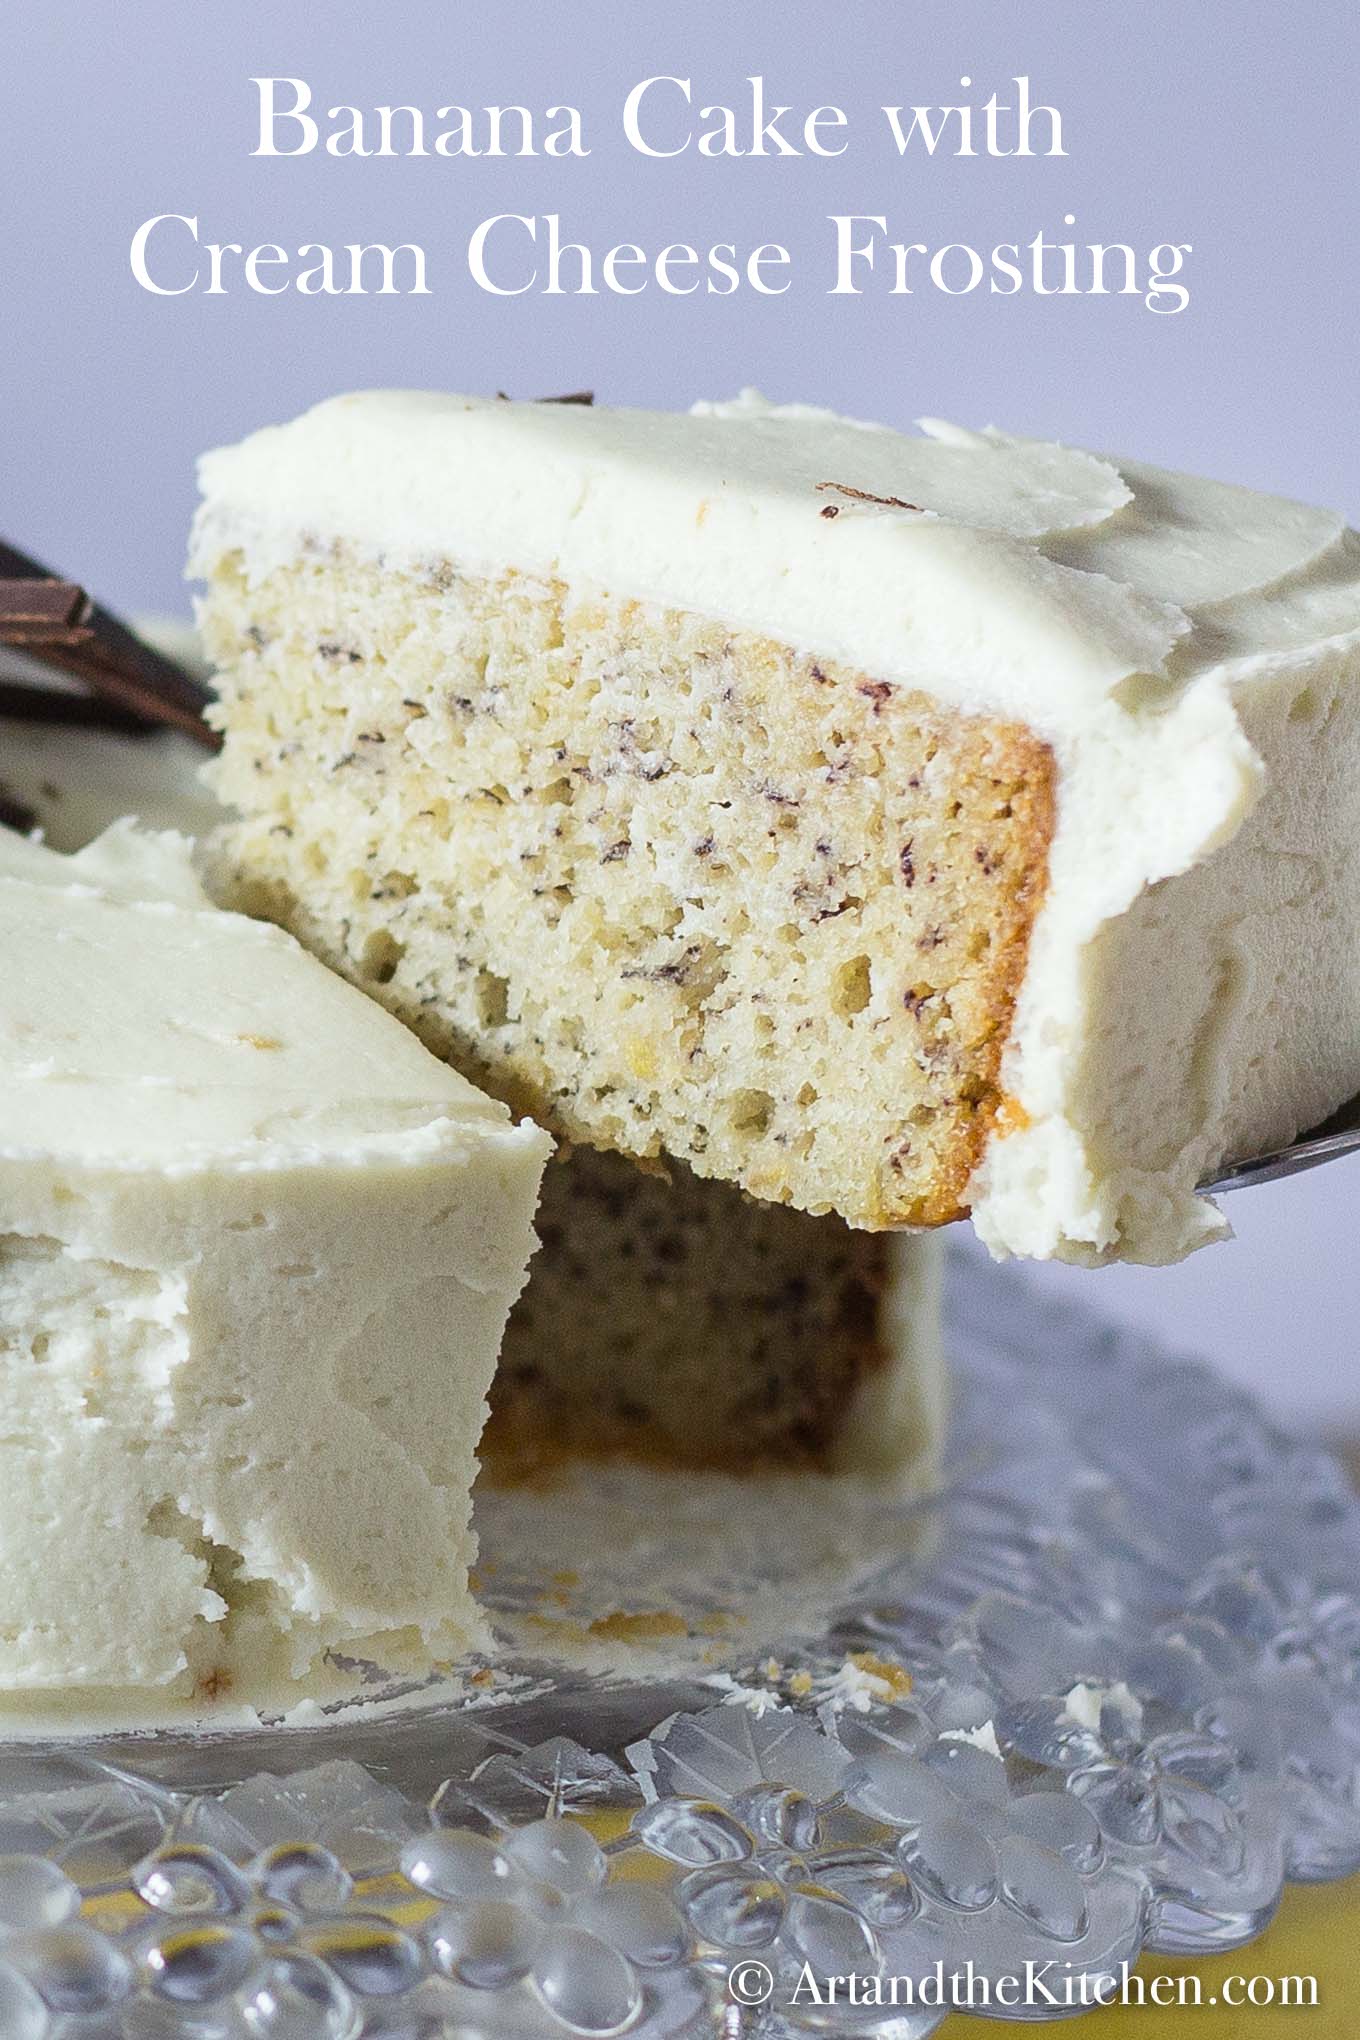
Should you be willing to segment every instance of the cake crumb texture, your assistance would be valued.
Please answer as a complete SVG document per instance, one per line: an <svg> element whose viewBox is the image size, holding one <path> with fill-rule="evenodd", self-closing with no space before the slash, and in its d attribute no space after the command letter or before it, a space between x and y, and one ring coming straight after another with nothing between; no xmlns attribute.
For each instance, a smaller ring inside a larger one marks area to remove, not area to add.
<svg viewBox="0 0 1360 2040"><path fill-rule="evenodd" d="M750 1198L728 1185L699 1181L678 1164L664 1177L619 1157L582 1148L554 1161L546 1172L536 1224L540 1242L529 1284L511 1316L490 1397L491 1417L480 1449L499 1479L561 1456L621 1453L670 1465L745 1467L801 1464L827 1470L859 1455L847 1434L851 1411L863 1396L876 1396L897 1421L877 1424L879 1451L894 1451L882 1430L895 1430L899 1463L910 1467L934 1443L930 1391L938 1366L930 1297L912 1302L909 1351L900 1338L889 1294L900 1295L902 1257L928 1255L934 1242L854 1231L833 1215L818 1219Z"/></svg>
<svg viewBox="0 0 1360 2040"><path fill-rule="evenodd" d="M239 551L218 559L201 621L222 694L215 718L226 735L215 788L241 814L220 839L242 905L276 919L384 1003L465 1074L565 1138L641 1158L669 1155L762 1198L873 1229L936 1225L956 1217L1001 1102L1000 1064L1054 831L1054 766L1047 744L1019 724L943 710L926 695L703 617L512 571L481 574L443 560L405 571L319 542L251 577Z"/></svg>

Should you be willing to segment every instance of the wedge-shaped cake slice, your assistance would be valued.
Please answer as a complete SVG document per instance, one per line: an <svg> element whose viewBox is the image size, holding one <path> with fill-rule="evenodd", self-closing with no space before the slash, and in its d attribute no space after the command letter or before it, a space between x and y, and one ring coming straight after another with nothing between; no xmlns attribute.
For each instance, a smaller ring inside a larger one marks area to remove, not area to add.
<svg viewBox="0 0 1360 2040"><path fill-rule="evenodd" d="M0 1686L241 1690L302 1673L328 1648L403 1663L486 1641L468 1589L470 1491L491 1376L507 1314L524 1281L547 1137L473 1089L372 1002L335 978L280 929L212 908L194 876L184 839L118 827L69 858L0 830Z"/></svg>
<svg viewBox="0 0 1360 2040"><path fill-rule="evenodd" d="M209 584L202 618L221 689L219 791L241 814L224 843L248 899L380 997L466 1072L574 1141L639 1157L668 1155L757 1195L872 1229L930 1226L967 1212L996 1253L1171 1259L1224 1229L1195 1186L1224 1157L1285 1142L1360 1087L1360 543L1334 516L1234 488L1030 441L935 426L919 439L753 398L681 416L395 392L343 397L205 459L193 567Z"/></svg>

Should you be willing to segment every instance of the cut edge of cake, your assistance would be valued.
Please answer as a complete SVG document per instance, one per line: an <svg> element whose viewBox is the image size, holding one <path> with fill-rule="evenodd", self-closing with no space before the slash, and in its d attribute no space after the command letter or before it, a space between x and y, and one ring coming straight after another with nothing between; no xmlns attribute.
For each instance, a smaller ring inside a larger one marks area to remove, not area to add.
<svg viewBox="0 0 1360 2040"><path fill-rule="evenodd" d="M222 574L206 622L216 651L261 673L222 701L230 735L213 784L242 814L223 834L246 908L279 919L329 963L370 990L460 1070L561 1137L649 1159L667 1156L761 1198L875 1229L954 1220L1002 1102L1001 1062L1044 878L1053 813L1051 753L1020 728L976 717L947 720L924 699L715 623L505 575L496 585L462 571L421 580L343 554L247 586ZM314 663L351 691L342 719ZM826 820L827 780L849 815L843 829Z"/></svg>
<svg viewBox="0 0 1360 2040"><path fill-rule="evenodd" d="M904 1490L930 1485L938 1470L948 1392L940 1329L941 1247L934 1237L872 1234L752 1198L729 1185L695 1177L681 1166L644 1170L625 1157L582 1148L558 1151L545 1173L536 1227L540 1241L527 1285L508 1322L481 1450L486 1476L499 1484L548 1476L565 1460L623 1456L662 1467L749 1473L894 1474Z"/></svg>

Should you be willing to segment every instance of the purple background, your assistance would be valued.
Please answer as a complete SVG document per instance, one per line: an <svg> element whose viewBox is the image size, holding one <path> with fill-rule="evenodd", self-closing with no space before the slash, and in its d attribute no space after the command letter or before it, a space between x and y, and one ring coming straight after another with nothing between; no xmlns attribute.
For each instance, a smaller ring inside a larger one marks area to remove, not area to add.
<svg viewBox="0 0 1360 2040"><path fill-rule="evenodd" d="M669 6L333 0L323 8L146 0L121 10L87 1L10 20L0 93L4 505L0 524L20 543L127 609L183 609L179 575L196 452L347 386L401 383L535 394L591 385L607 400L674 406L744 385L904 423L922 410L1127 452L1360 511L1356 378L1355 163L1349 83L1360 69L1360 28L1353 0L1230 9L1217 0L1148 0L1123 10L1079 0L968 0ZM1260 1383L1298 1421L1360 1431L1355 1226L1359 1163L1233 1200L1239 1240L1174 1270L1044 1271L1037 1278L1167 1332ZM1189 310L1159 317L1134 298L828 296L832 212L885 213L893 239L925 242L1054 239L1192 242ZM467 276L462 250L474 223L494 212L550 212L600 252L615 241L783 241L795 254L794 288L784 297L486 297ZM253 160L256 73L306 76L316 103L576 103L587 116L587 160ZM150 297L133 283L126 251L137 224L158 212L197 213L205 241L421 241L435 294L428 298ZM643 161L623 141L618 112L632 82L666 71L692 77L696 103L745 104L748 72L801 112L832 101L851 115L851 148L841 160ZM1022 72L1065 117L1066 160L897 158L877 107L983 98Z"/></svg>

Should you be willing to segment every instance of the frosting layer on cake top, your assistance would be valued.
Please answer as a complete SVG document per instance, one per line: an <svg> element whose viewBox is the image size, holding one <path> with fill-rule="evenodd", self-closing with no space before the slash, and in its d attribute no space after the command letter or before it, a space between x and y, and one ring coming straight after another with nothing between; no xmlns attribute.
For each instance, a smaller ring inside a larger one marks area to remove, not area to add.
<svg viewBox="0 0 1360 2040"><path fill-rule="evenodd" d="M1360 544L1335 514L1246 490L1022 438L928 422L920 438L799 405L772 406L754 393L680 414L377 390L340 397L205 457L193 569L203 573L245 527L252 571L295 550L300 533L401 559L505 563L703 612L973 707L1016 713L1054 737L1083 722L1132 674L1180 680L1228 657L1292 651L1360 627Z"/></svg>
<svg viewBox="0 0 1360 2040"><path fill-rule="evenodd" d="M262 1168L315 1157L357 1158L379 1145L415 1157L430 1136L445 1143L459 1126L513 1137L510 1114L442 1063L379 1007L329 972L279 927L213 908L194 875L185 839L169 833L149 837L122 823L70 858L0 829L0 920L8 953L25 960L0 995L0 1158L37 1154L174 1173L214 1162Z"/></svg>

